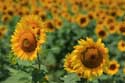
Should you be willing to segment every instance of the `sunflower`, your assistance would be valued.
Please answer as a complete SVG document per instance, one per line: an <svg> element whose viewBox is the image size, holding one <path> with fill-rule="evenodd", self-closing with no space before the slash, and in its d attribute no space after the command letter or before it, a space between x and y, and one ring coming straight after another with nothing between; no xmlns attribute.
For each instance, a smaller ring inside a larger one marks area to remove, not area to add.
<svg viewBox="0 0 125 83"><path fill-rule="evenodd" d="M84 9L86 11L90 8L90 4L89 6L90 2L89 1L85 1L87 2L83 3L83 5L81 9Z"/></svg>
<svg viewBox="0 0 125 83"><path fill-rule="evenodd" d="M90 11L87 15L90 21L91 20L92 20L96 18L96 16L94 12Z"/></svg>
<svg viewBox="0 0 125 83"><path fill-rule="evenodd" d="M21 24L30 26L34 31L36 35L37 34L42 35L40 37L43 37L39 39L42 39L40 40L42 44L44 42L46 34L45 36L45 32L46 32L45 28L43 28L43 24L40 18L38 17L40 16L34 15L25 15L27 16L23 16L20 21ZM42 31L42 34L41 33Z"/></svg>
<svg viewBox="0 0 125 83"><path fill-rule="evenodd" d="M7 14L12 17L13 16L15 15L13 7L9 7L6 11L6 15Z"/></svg>
<svg viewBox="0 0 125 83"><path fill-rule="evenodd" d="M95 29L95 32L98 37L103 39L107 37L108 36L108 32L107 32L105 27L103 26L105 25L97 25Z"/></svg>
<svg viewBox="0 0 125 83"><path fill-rule="evenodd" d="M60 13L60 9L57 7L51 7L51 12L53 16L58 16Z"/></svg>
<svg viewBox="0 0 125 83"><path fill-rule="evenodd" d="M97 19L97 25L105 25L105 21L102 19Z"/></svg>
<svg viewBox="0 0 125 83"><path fill-rule="evenodd" d="M20 23L21 23L31 26L33 28L43 28L43 24L42 26L43 22L42 24L40 17L36 15L28 15L24 16L21 18Z"/></svg>
<svg viewBox="0 0 125 83"><path fill-rule="evenodd" d="M107 74L112 75L116 74L118 71L120 66L116 60L113 60L109 62L109 66L107 70L106 71Z"/></svg>
<svg viewBox="0 0 125 83"><path fill-rule="evenodd" d="M12 45L11 43L12 49L12 50L16 56L23 60L31 60L31 61L37 57L37 54L39 50L41 42L39 41L42 39L38 38L40 39L37 38L38 34L36 34L32 28L31 27L31 26L26 25L19 23L18 23L16 27L16 29L13 36L12 37L11 41ZM39 36L41 36L40 34Z"/></svg>
<svg viewBox="0 0 125 83"><path fill-rule="evenodd" d="M119 17L124 15L124 11L120 9L119 10L118 8L116 13L118 17L119 15Z"/></svg>
<svg viewBox="0 0 125 83"><path fill-rule="evenodd" d="M56 28L53 21L51 20L47 20L44 24L45 30L48 32L52 32L56 30Z"/></svg>
<svg viewBox="0 0 125 83"><path fill-rule="evenodd" d="M125 74L125 66L123 69L123 73Z"/></svg>
<svg viewBox="0 0 125 83"><path fill-rule="evenodd" d="M47 16L46 12L40 12L39 15L40 16L42 21L45 22L47 20Z"/></svg>
<svg viewBox="0 0 125 83"><path fill-rule="evenodd" d="M100 10L98 7L95 12L95 15L97 19L105 20L107 16L106 12L104 10Z"/></svg>
<svg viewBox="0 0 125 83"><path fill-rule="evenodd" d="M115 18L114 18L111 16L107 16L105 20L106 25L108 25L115 22Z"/></svg>
<svg viewBox="0 0 125 83"><path fill-rule="evenodd" d="M121 40L118 42L118 46L117 46L120 51L123 52L125 51L125 41L124 40Z"/></svg>
<svg viewBox="0 0 125 83"><path fill-rule="evenodd" d="M78 14L80 15L76 16L76 22L81 28L87 26L89 22L89 20L87 16L82 14Z"/></svg>
<svg viewBox="0 0 125 83"><path fill-rule="evenodd" d="M109 11L109 13L110 15L114 17L119 16L125 15L123 14L125 13L121 10L116 8L112 9Z"/></svg>
<svg viewBox="0 0 125 83"><path fill-rule="evenodd" d="M28 7L22 7L21 9L24 15L30 15L30 11Z"/></svg>
<svg viewBox="0 0 125 83"><path fill-rule="evenodd" d="M32 12L33 15L38 15L41 19L43 22L47 19L47 14L45 10L44 12L44 9L40 7L33 7L31 12Z"/></svg>
<svg viewBox="0 0 125 83"><path fill-rule="evenodd" d="M57 29L61 28L63 23L61 19L62 18L56 17L53 19L54 23L54 24Z"/></svg>
<svg viewBox="0 0 125 83"><path fill-rule="evenodd" d="M125 35L125 22L121 23L119 23L118 28L118 30L117 30L119 34Z"/></svg>
<svg viewBox="0 0 125 83"><path fill-rule="evenodd" d="M69 62L67 61L71 60L72 65L71 63L72 69L70 70L75 69L74 73L75 71L80 77L89 79L90 80L101 75L106 68L108 64L108 49L106 48L105 47L103 43L101 43L101 39L100 39L96 42L94 42L91 38L87 38L87 40L86 41L81 39L79 42L78 40L79 44L80 45L77 45L73 48L75 48L74 50L69 56L71 59L65 61ZM76 58L71 58L74 57Z"/></svg>
<svg viewBox="0 0 125 83"><path fill-rule="evenodd" d="M0 2L1 7L0 5L0 10L1 12L5 12L8 8L8 4L10 6L8 3L4 2L2 2L1 4Z"/></svg>
<svg viewBox="0 0 125 83"><path fill-rule="evenodd" d="M6 34L7 30L6 26L0 26L0 38L1 38Z"/></svg>
<svg viewBox="0 0 125 83"><path fill-rule="evenodd" d="M106 15L105 11L97 10L96 9L95 16L97 21L97 25L100 24L98 25L102 25L106 24L107 13Z"/></svg>
<svg viewBox="0 0 125 83"><path fill-rule="evenodd" d="M77 14L79 10L79 9L78 5L72 4L71 9L71 11L75 14Z"/></svg>
<svg viewBox="0 0 125 83"><path fill-rule="evenodd" d="M61 17L67 20L68 19L72 16L66 11L68 10L65 10L61 12Z"/></svg>
<svg viewBox="0 0 125 83"><path fill-rule="evenodd" d="M33 0L29 1L29 4L31 8L32 9L37 6L37 1L36 0Z"/></svg>
<svg viewBox="0 0 125 83"><path fill-rule="evenodd" d="M40 11L41 13L41 8L39 7L34 7L31 9L31 13L34 15L39 15Z"/></svg>
<svg viewBox="0 0 125 83"><path fill-rule="evenodd" d="M42 26L42 24L40 20L37 16L33 15L30 15L22 17L19 23L17 24L16 29L13 36L12 37L11 41L12 45L12 49L15 54L18 57L24 60L32 60L36 58L37 56L38 51L39 53L39 49L40 45L44 43L46 38L45 31Z"/></svg>
<svg viewBox="0 0 125 83"><path fill-rule="evenodd" d="M20 0L22 1L18 1L18 4L21 6L28 6L29 5L29 1L25 0Z"/></svg>
<svg viewBox="0 0 125 83"><path fill-rule="evenodd" d="M110 34L111 34L115 33L118 27L118 25L115 21L115 23L108 24L107 27Z"/></svg>
<svg viewBox="0 0 125 83"><path fill-rule="evenodd" d="M76 56L70 55L72 54L67 54L64 60L64 69L69 72L75 72L75 69L73 69L74 65L73 67L74 60Z"/></svg>
<svg viewBox="0 0 125 83"><path fill-rule="evenodd" d="M12 17L10 15L6 14L4 15L2 15L1 21L4 23L6 23L10 21Z"/></svg>
<svg viewBox="0 0 125 83"><path fill-rule="evenodd" d="M18 8L17 15L19 16L23 16L24 14L24 12Z"/></svg>

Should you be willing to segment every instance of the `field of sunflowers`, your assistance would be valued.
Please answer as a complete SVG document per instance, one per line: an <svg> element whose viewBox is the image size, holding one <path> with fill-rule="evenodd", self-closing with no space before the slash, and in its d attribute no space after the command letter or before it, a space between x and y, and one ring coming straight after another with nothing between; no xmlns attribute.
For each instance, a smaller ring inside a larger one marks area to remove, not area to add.
<svg viewBox="0 0 125 83"><path fill-rule="evenodd" d="M125 83L125 0L0 0L0 83Z"/></svg>

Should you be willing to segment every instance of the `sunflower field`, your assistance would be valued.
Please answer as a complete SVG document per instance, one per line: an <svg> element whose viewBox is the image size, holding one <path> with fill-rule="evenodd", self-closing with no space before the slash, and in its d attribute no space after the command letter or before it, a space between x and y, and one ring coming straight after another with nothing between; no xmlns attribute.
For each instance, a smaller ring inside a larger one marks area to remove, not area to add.
<svg viewBox="0 0 125 83"><path fill-rule="evenodd" d="M0 83L125 83L125 0L0 0Z"/></svg>

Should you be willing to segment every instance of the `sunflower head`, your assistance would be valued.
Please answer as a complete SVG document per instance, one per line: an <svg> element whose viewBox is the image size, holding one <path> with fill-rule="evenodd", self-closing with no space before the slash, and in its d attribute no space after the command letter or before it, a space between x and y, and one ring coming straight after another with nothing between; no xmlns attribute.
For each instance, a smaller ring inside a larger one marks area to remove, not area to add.
<svg viewBox="0 0 125 83"><path fill-rule="evenodd" d="M123 69L123 73L125 74L125 66Z"/></svg>
<svg viewBox="0 0 125 83"><path fill-rule="evenodd" d="M32 14L37 15L39 15L41 9L39 8L34 8L36 7L32 8Z"/></svg>
<svg viewBox="0 0 125 83"><path fill-rule="evenodd" d="M97 25L104 25L105 24L104 20L100 19L97 20Z"/></svg>
<svg viewBox="0 0 125 83"><path fill-rule="evenodd" d="M78 40L79 44L80 45L77 45L73 48L75 48L74 51L69 55L76 58L72 58L70 57L71 59L69 60L73 59L72 64L72 68L76 70L74 72L78 74L81 77L89 79L93 79L92 78L100 76L106 68L108 63L108 52L107 48L105 48L104 44L100 42L102 41L100 39L96 42L94 42L91 38L87 38L87 40L86 41L81 39L79 42Z"/></svg>
<svg viewBox="0 0 125 83"><path fill-rule="evenodd" d="M125 50L125 41L124 40L120 40L118 43L118 49L122 52L124 52Z"/></svg>
<svg viewBox="0 0 125 83"><path fill-rule="evenodd" d="M122 16L124 13L119 9L118 9L114 8L116 9L111 9L109 12L110 15L114 17L118 16Z"/></svg>
<svg viewBox="0 0 125 83"><path fill-rule="evenodd" d="M75 14L78 13L79 9L80 8L76 5L72 5L71 7L71 11Z"/></svg>
<svg viewBox="0 0 125 83"><path fill-rule="evenodd" d="M109 33L111 34L115 33L118 27L118 24L116 23L112 23L107 26L108 28Z"/></svg>
<svg viewBox="0 0 125 83"><path fill-rule="evenodd" d="M106 38L108 35L108 34L104 26L105 25L97 25L96 29L95 27L95 32L98 37L102 39Z"/></svg>
<svg viewBox="0 0 125 83"><path fill-rule="evenodd" d="M6 15L7 14L10 16L14 16L15 15L13 7L9 7L6 11Z"/></svg>
<svg viewBox="0 0 125 83"><path fill-rule="evenodd" d="M47 20L44 25L46 31L48 32L52 32L56 30L54 23L52 20Z"/></svg>
<svg viewBox="0 0 125 83"><path fill-rule="evenodd" d="M63 23L61 19L58 17L56 17L53 19L54 23L54 24L57 29L61 28Z"/></svg>
<svg viewBox="0 0 125 83"><path fill-rule="evenodd" d="M106 71L107 74L112 75L116 74L118 71L120 66L116 60L111 60L113 61L110 61L108 69Z"/></svg>
<svg viewBox="0 0 125 83"><path fill-rule="evenodd" d="M117 30L119 34L125 35L125 23L119 23L118 28L118 30Z"/></svg>
<svg viewBox="0 0 125 83"><path fill-rule="evenodd" d="M16 27L17 27L15 31L13 36L12 37L11 41L12 51L13 51L15 55L21 59L26 60L32 60L36 58L38 49L39 49L39 44L40 46L39 41L38 39L37 41L36 35L32 29L25 25L18 23Z"/></svg>
<svg viewBox="0 0 125 83"><path fill-rule="evenodd" d="M87 16L88 16L89 20L92 20L96 18L96 16L94 12L90 11Z"/></svg>
<svg viewBox="0 0 125 83"><path fill-rule="evenodd" d="M6 26L0 26L0 38L1 38L6 34L7 30Z"/></svg>
<svg viewBox="0 0 125 83"><path fill-rule="evenodd" d="M47 17L46 12L40 12L39 15L41 18L41 19L43 22L47 20Z"/></svg>
<svg viewBox="0 0 125 83"><path fill-rule="evenodd" d="M84 27L88 25L89 21L87 16L82 14L81 14L77 16L76 17L76 22L80 27Z"/></svg>
<svg viewBox="0 0 125 83"><path fill-rule="evenodd" d="M64 60L64 69L69 72L75 72L74 66L73 65L75 56L71 55L72 54L67 54Z"/></svg>
<svg viewBox="0 0 125 83"><path fill-rule="evenodd" d="M6 23L10 21L12 17L10 15L6 14L4 15L2 15L1 21L6 24Z"/></svg>
<svg viewBox="0 0 125 83"><path fill-rule="evenodd" d="M36 35L38 40L39 38L42 44L44 39L45 41L45 33L46 31L44 27L43 26L42 20L41 20L39 16L35 15L25 15L27 16L23 16L20 21L21 24L26 25L27 25L32 28L35 33L36 34L38 35ZM42 37L42 38L41 39L41 37Z"/></svg>
<svg viewBox="0 0 125 83"><path fill-rule="evenodd" d="M115 22L115 19L111 16L107 16L106 20L104 21L106 21L106 25L108 25Z"/></svg>
<svg viewBox="0 0 125 83"><path fill-rule="evenodd" d="M95 15L97 19L105 20L107 15L106 14L104 10L100 10L99 8L97 9L96 10Z"/></svg>
<svg viewBox="0 0 125 83"><path fill-rule="evenodd" d="M30 26L34 29L39 28L43 28L42 24L43 24L39 16L35 15L25 15L27 16L23 16L20 21L22 23Z"/></svg>
<svg viewBox="0 0 125 83"><path fill-rule="evenodd" d="M32 60L36 58L37 56L38 51L39 53L40 45L43 44L45 42L45 38L46 38L45 32L40 23L41 23L37 16L32 16L34 17L28 16L24 16L17 25L16 28L16 29L12 37L11 41L12 51L13 51L15 55L21 59L26 60Z"/></svg>

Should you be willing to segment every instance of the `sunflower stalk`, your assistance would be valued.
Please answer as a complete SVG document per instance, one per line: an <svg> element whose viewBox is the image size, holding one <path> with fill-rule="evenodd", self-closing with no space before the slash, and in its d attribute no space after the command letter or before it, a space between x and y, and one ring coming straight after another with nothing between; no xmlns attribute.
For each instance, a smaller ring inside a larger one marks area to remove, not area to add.
<svg viewBox="0 0 125 83"><path fill-rule="evenodd" d="M38 63L38 68L40 72L41 67L41 63L39 55L38 55L37 59Z"/></svg>
<svg viewBox="0 0 125 83"><path fill-rule="evenodd" d="M80 78L80 83L87 83L87 80L82 78Z"/></svg>
<svg viewBox="0 0 125 83"><path fill-rule="evenodd" d="M41 63L40 58L38 53L37 59L38 63L38 67L39 73L41 68ZM37 82L40 83L40 80Z"/></svg>

